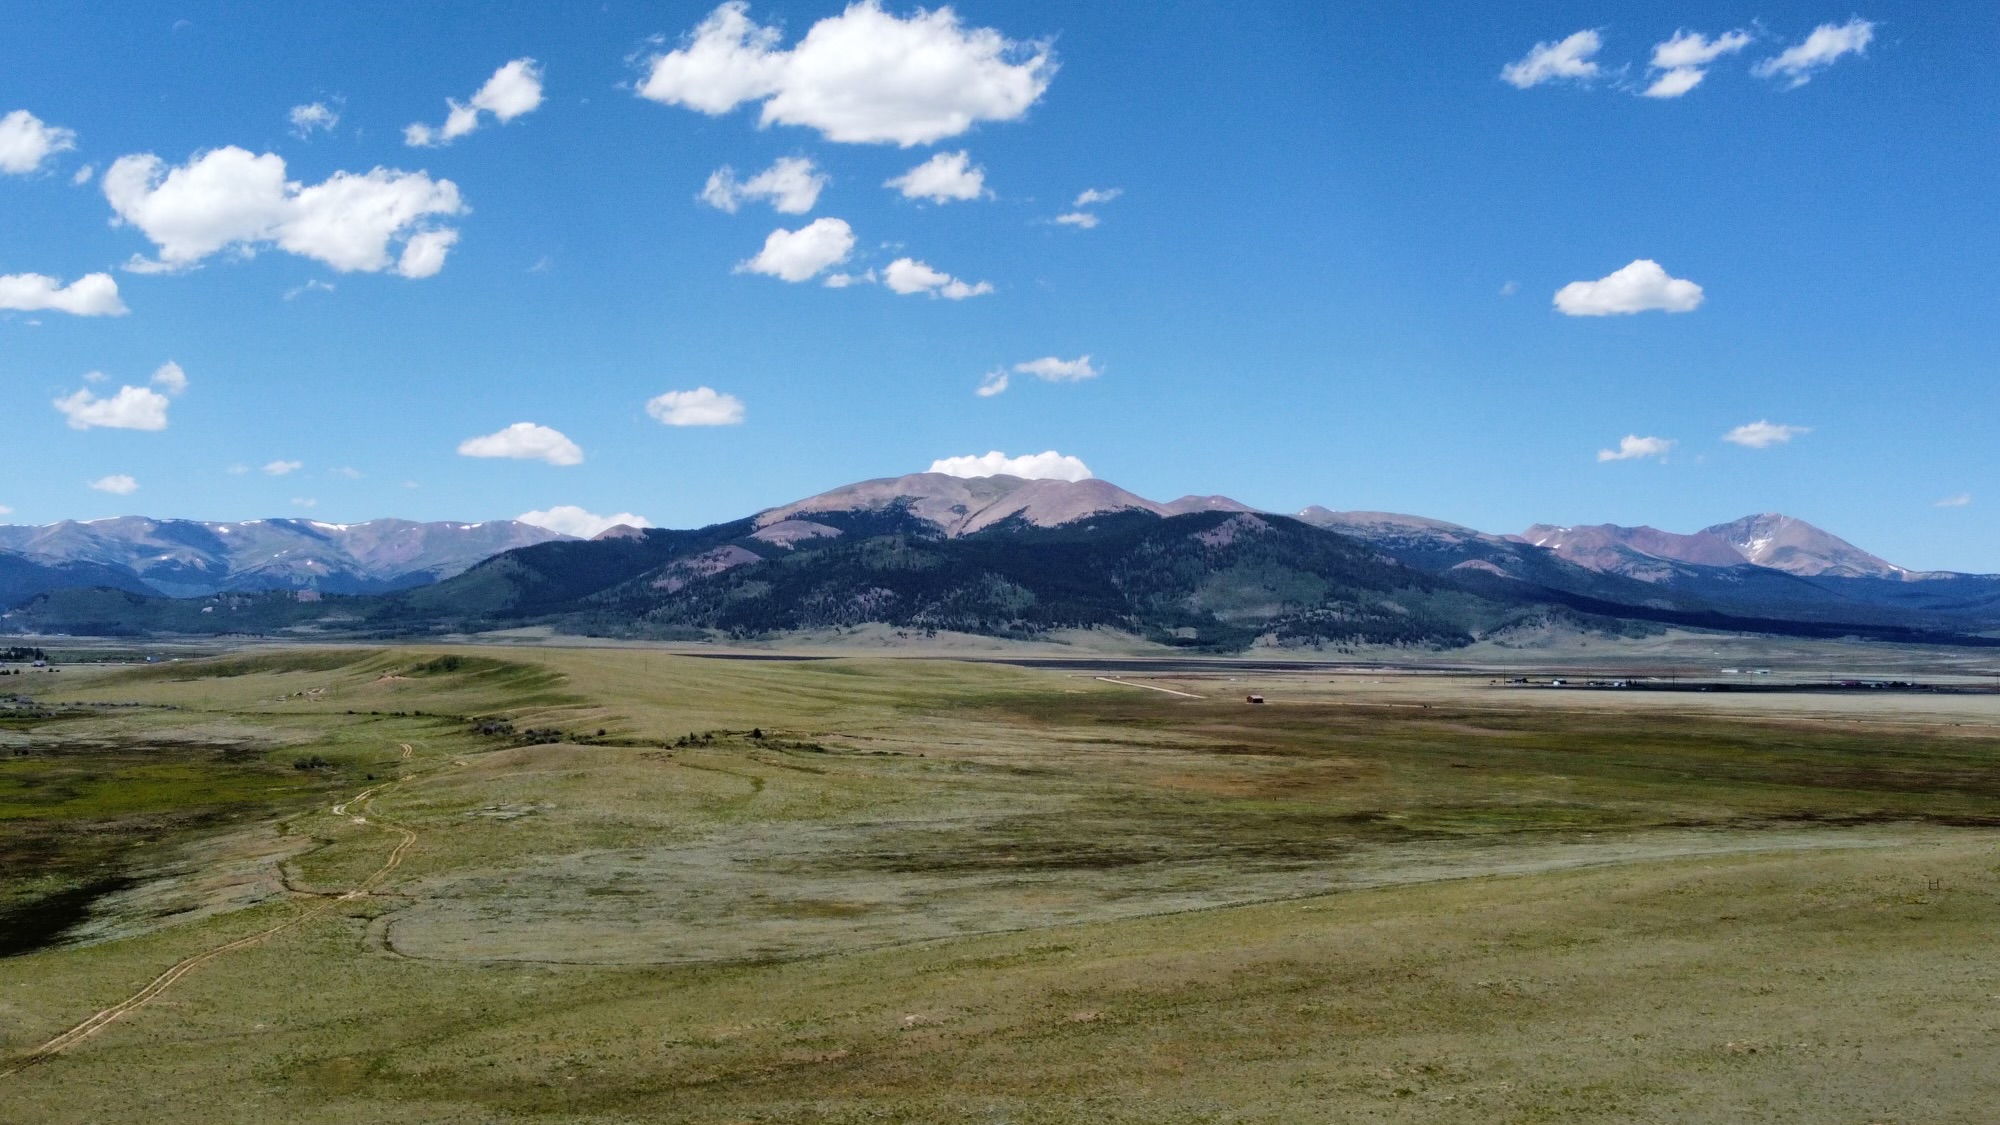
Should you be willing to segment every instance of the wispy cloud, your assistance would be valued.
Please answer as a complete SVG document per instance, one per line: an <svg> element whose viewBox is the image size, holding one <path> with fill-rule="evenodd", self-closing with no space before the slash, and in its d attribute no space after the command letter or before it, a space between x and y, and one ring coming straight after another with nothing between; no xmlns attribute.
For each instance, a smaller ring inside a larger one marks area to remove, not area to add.
<svg viewBox="0 0 2000 1125"><path fill-rule="evenodd" d="M1809 82L1813 76L1847 54L1864 55L1874 36L1874 23L1857 17L1841 25L1821 24L1802 41L1776 56L1759 62L1752 70L1758 77L1774 77L1786 79L1788 88L1796 88Z"/></svg>
<svg viewBox="0 0 2000 1125"><path fill-rule="evenodd" d="M321 101L291 107L288 116L293 134L302 139L309 139L313 133L329 131L338 125L340 114Z"/></svg>
<svg viewBox="0 0 2000 1125"><path fill-rule="evenodd" d="M1603 72L1593 58L1602 47L1602 38L1597 30L1585 29L1558 41L1539 42L1521 59L1502 68L1501 79L1520 89L1527 89L1547 82L1565 80L1584 82L1597 78Z"/></svg>
<svg viewBox="0 0 2000 1125"><path fill-rule="evenodd" d="M1679 30L1671 38L1655 46L1649 67L1659 75L1643 92L1644 96L1663 99L1680 97L1699 85L1706 75L1706 68L1718 58L1741 51L1752 42L1751 33L1741 30L1728 31L1710 40L1698 32Z"/></svg>
<svg viewBox="0 0 2000 1125"><path fill-rule="evenodd" d="M912 258L905 257L892 262L883 272L883 283L894 292L901 295L927 294L951 300L959 300L992 293L995 289L990 282L969 283Z"/></svg>
<svg viewBox="0 0 2000 1125"><path fill-rule="evenodd" d="M710 175L699 198L710 206L734 214L745 201L766 200L776 211L788 214L803 214L811 211L830 178L817 171L811 159L799 157L784 157L777 160L768 168L745 181L738 181L732 167L725 165Z"/></svg>
<svg viewBox="0 0 2000 1125"><path fill-rule="evenodd" d="M1770 423L1766 419L1733 428L1723 435L1723 440L1748 448L1764 449L1774 445L1789 443L1794 437L1812 432L1810 427Z"/></svg>
<svg viewBox="0 0 2000 1125"><path fill-rule="evenodd" d="M1601 463L1653 458L1662 460L1677 444L1672 440L1651 436L1628 435L1621 439L1616 449L1600 449L1595 458Z"/></svg>
<svg viewBox="0 0 2000 1125"><path fill-rule="evenodd" d="M509 61L496 70L466 104L448 98L449 114L442 126L434 127L419 122L405 127L404 139L407 146L428 147L446 144L479 128L482 121L481 113L489 113L504 124L538 108L543 102L542 70L535 59L525 57Z"/></svg>
<svg viewBox="0 0 2000 1125"><path fill-rule="evenodd" d="M1934 502L1933 506L1939 508L1960 508L1972 505L1973 497L1971 493L1966 492L1942 498Z"/></svg>

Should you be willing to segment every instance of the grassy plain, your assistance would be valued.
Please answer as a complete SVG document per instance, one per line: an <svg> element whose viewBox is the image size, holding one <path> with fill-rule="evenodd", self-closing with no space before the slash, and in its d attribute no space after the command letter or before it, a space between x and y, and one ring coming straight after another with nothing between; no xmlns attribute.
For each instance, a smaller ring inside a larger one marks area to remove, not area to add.
<svg viewBox="0 0 2000 1125"><path fill-rule="evenodd" d="M1480 677L1349 672L1096 675L935 660L720 661L631 649L322 649L26 678L37 706L0 719L0 900L20 910L87 889L87 917L58 944L0 959L0 1071L188 957L297 918L295 925L205 963L101 1032L0 1080L0 1122L1348 1122L1987 1122L2000 1090L2000 697L1641 696L1505 690Z"/></svg>

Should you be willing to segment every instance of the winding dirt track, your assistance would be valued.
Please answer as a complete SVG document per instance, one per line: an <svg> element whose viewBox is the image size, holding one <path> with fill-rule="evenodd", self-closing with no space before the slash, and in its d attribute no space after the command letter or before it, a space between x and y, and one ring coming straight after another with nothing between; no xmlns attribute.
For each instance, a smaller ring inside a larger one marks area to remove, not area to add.
<svg viewBox="0 0 2000 1125"><path fill-rule="evenodd" d="M7 1078L36 1065L104 1031L114 1023L151 1002L200 966L234 951L250 947L322 915L339 905L365 896L400 865L419 838L414 831L395 824L353 815L352 820L398 834L401 838L382 866L349 891L325 901L267 929L184 958L123 1001L103 1010L34 1049L0 1071L0 1079ZM349 815L350 808L360 812L372 798L408 779L401 779L368 788L349 800L331 807L335 815ZM403 742L401 758L407 760L413 755L413 746Z"/></svg>

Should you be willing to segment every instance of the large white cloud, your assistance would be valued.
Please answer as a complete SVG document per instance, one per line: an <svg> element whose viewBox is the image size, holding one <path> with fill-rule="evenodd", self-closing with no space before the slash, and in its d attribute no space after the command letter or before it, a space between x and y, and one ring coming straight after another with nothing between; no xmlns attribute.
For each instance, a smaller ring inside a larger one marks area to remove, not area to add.
<svg viewBox="0 0 2000 1125"><path fill-rule="evenodd" d="M125 474L111 474L88 483L88 488L116 495L128 495L136 491L139 486L135 478Z"/></svg>
<svg viewBox="0 0 2000 1125"><path fill-rule="evenodd" d="M125 385L112 395L100 397L83 388L52 402L55 408L66 416L69 427L80 430L103 428L160 431L167 428L170 399L186 391L188 381L184 369L170 360L155 371L148 387ZM103 381L102 373L92 372L85 377L88 382Z"/></svg>
<svg viewBox="0 0 2000 1125"><path fill-rule="evenodd" d="M1689 280L1672 278L1656 261L1641 258L1599 280L1571 282L1554 294L1554 307L1568 316L1599 316L1633 314L1646 311L1689 312L1698 307L1705 298L1701 286Z"/></svg>
<svg viewBox="0 0 2000 1125"><path fill-rule="evenodd" d="M1643 91L1644 97L1669 98L1682 96L1700 83L1705 76L1707 66L1722 56L1740 51L1749 45L1753 37L1744 30L1733 30L1709 39L1698 32L1679 30L1670 39L1655 45L1650 65L1660 75Z"/></svg>
<svg viewBox="0 0 2000 1125"><path fill-rule="evenodd" d="M676 50L652 58L639 95L713 115L727 112L746 102L762 101L761 123L809 126L836 142L922 144L961 134L980 121L1017 120L1040 98L1057 68L1048 43L1011 41L993 28L964 28L949 6L930 11L919 8L906 18L885 12L876 0L859 0L839 15L818 20L794 48L781 50L779 30L754 23L743 0L731 0L714 10Z"/></svg>
<svg viewBox="0 0 2000 1125"><path fill-rule="evenodd" d="M796 231L777 229L769 234L762 250L754 257L737 265L737 271L765 274L790 282L802 282L847 259L854 246L855 237L849 224L837 218L823 217Z"/></svg>
<svg viewBox="0 0 2000 1125"><path fill-rule="evenodd" d="M46 158L56 153L75 149L76 134L70 129L48 125L26 110L13 110L0 119L0 173L25 175L38 170Z"/></svg>
<svg viewBox="0 0 2000 1125"><path fill-rule="evenodd" d="M778 212L790 214L803 214L812 211L821 192L828 182L828 177L818 172L810 158L786 157L775 161L772 166L745 181L737 181L733 168L725 165L710 175L700 196L701 200L725 212L735 213L744 201L763 198Z"/></svg>
<svg viewBox="0 0 2000 1125"><path fill-rule="evenodd" d="M1664 458L1676 444L1673 440L1650 436L1628 435L1621 439L1617 449L1600 449L1595 457L1599 463L1652 458Z"/></svg>
<svg viewBox="0 0 2000 1125"><path fill-rule="evenodd" d="M554 428L520 421L492 434L466 439L456 448L459 454L470 457L539 460L558 466L572 466L582 463L584 456L579 446Z"/></svg>
<svg viewBox="0 0 2000 1125"><path fill-rule="evenodd" d="M663 424L673 426L723 426L743 423L746 411L744 403L734 395L718 392L711 388L704 386L688 391L669 391L651 399L645 404L648 414Z"/></svg>
<svg viewBox="0 0 2000 1125"><path fill-rule="evenodd" d="M79 316L119 316L130 312L120 298L115 279L106 273L90 273L64 287L57 278L39 274L21 274L0 276L0 309L22 311L57 311Z"/></svg>
<svg viewBox="0 0 2000 1125"><path fill-rule="evenodd" d="M896 293L902 295L926 293L932 296L955 300L993 293L994 287L988 282L968 283L914 259L906 257L892 262L883 272L883 283Z"/></svg>
<svg viewBox="0 0 2000 1125"><path fill-rule="evenodd" d="M338 172L311 187L286 180L284 159L229 146L198 154L183 165L169 166L155 154L121 156L104 174L102 188L119 220L137 228L158 247L158 266L180 269L230 247L247 254L271 245L344 271L376 272L393 267L413 278L435 273L455 232L435 227L435 219L465 212L456 184L423 174L378 168L364 174ZM401 259L391 254L392 244L405 243Z"/></svg>
<svg viewBox="0 0 2000 1125"><path fill-rule="evenodd" d="M490 113L504 124L539 107L543 100L542 70L534 59L524 57L503 63L466 104L447 98L449 111L444 125L437 127L415 122L404 129L404 143L413 147L428 147L448 143L477 129L482 121L481 112Z"/></svg>
<svg viewBox="0 0 2000 1125"><path fill-rule="evenodd" d="M1504 67L1501 74L1503 80L1520 89L1527 89L1550 81L1563 80L1587 81L1601 75L1601 69L1593 58L1603 45L1598 31L1587 29L1575 33L1559 41L1538 43L1521 59Z"/></svg>
<svg viewBox="0 0 2000 1125"><path fill-rule="evenodd" d="M898 177L886 181L884 186L897 189L906 198L927 200L938 203L978 199L987 194L984 184L984 169L971 165L968 151L961 150L953 153L940 152Z"/></svg>
<svg viewBox="0 0 2000 1125"><path fill-rule="evenodd" d="M1077 481L1091 478L1094 474L1080 459L1050 450L1042 453L1011 457L999 451L992 451L984 455L966 455L940 459L933 462L928 471L966 478L1006 475L1032 479L1050 479Z"/></svg>
<svg viewBox="0 0 2000 1125"><path fill-rule="evenodd" d="M1841 25L1821 24L1802 41L1771 58L1761 61L1752 69L1758 77L1786 77L1792 89L1805 84L1816 73L1848 54L1864 54L1874 35L1874 23L1857 17Z"/></svg>
<svg viewBox="0 0 2000 1125"><path fill-rule="evenodd" d="M1763 449L1773 445L1787 443L1794 437L1812 432L1810 427L1770 423L1766 419L1733 428L1723 436L1723 440L1748 448Z"/></svg>
<svg viewBox="0 0 2000 1125"><path fill-rule="evenodd" d="M592 538L609 529L620 525L637 528L645 528L655 526L644 517L630 512L622 512L612 515L600 515L577 506L559 505L545 510L528 511L515 518L519 521L578 538Z"/></svg>

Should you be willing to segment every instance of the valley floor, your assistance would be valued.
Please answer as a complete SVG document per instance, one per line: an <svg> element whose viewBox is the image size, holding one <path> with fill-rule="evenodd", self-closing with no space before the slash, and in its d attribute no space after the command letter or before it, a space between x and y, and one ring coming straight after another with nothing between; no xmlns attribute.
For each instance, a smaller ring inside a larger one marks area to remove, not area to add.
<svg viewBox="0 0 2000 1125"><path fill-rule="evenodd" d="M0 712L0 929L22 948L0 959L0 1122L303 1122L1985 1122L2000 1096L2000 695L1663 695L1521 689L1487 673L1018 666L937 659L717 660L644 648L260 649L201 661L10 678L24 698ZM1903 665L1974 688L1979 668L1947 656ZM1828 646L1800 676L1874 673Z"/></svg>

